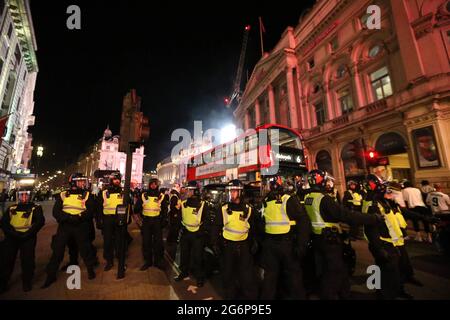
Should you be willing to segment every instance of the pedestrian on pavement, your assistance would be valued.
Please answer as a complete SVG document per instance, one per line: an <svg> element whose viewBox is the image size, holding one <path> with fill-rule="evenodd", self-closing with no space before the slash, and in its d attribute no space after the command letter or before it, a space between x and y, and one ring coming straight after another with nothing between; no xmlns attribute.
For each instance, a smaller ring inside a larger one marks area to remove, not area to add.
<svg viewBox="0 0 450 320"><path fill-rule="evenodd" d="M350 298L350 287L348 267L344 260L344 247L340 222L351 224L357 224L367 226L376 224L383 219L376 215L371 216L353 211L350 211L339 205L336 202L326 191L326 186L328 178L328 174L321 170L313 170L308 173L308 181L312 191L305 198L305 207L312 224L313 234L313 240L312 244L314 249L317 271L320 281L320 297L325 300L346 299Z"/></svg>
<svg viewBox="0 0 450 320"><path fill-rule="evenodd" d="M53 215L58 223L58 227L56 235L54 239L52 255L46 269L47 273L47 278L42 288L46 288L56 281L57 272L64 256L65 248L72 236L75 240L80 254L83 259L88 271L88 279L94 279L96 275L94 270L95 256L91 248L91 243L89 239L89 225L92 221L95 208L95 201L90 192L86 190L88 182L86 177L79 173L74 173L69 177L70 189L62 192L56 200L53 209Z"/></svg>
<svg viewBox="0 0 450 320"><path fill-rule="evenodd" d="M206 226L205 221L208 221L209 217L208 208L201 199L200 194L200 187L196 181L190 181L186 189L187 199L182 202L182 226L180 244L180 274L175 279L175 281L180 281L188 277L191 271L192 265L192 273L196 280L197 287L203 287L205 279L205 270L203 253L205 248Z"/></svg>
<svg viewBox="0 0 450 320"><path fill-rule="evenodd" d="M164 198L164 196L159 189L159 180L156 178L152 178L149 182L149 189L141 195L136 204L134 210L135 213L141 216L142 220L141 235L142 233L142 247L144 262L140 270L145 271L153 265L162 270L165 268L163 257L164 251L162 235L162 227L161 204Z"/></svg>
<svg viewBox="0 0 450 320"><path fill-rule="evenodd" d="M261 299L270 300L276 299L279 292L282 299L305 299L306 295L303 282L303 276L301 266L303 257L306 251L311 229L311 222L305 210L295 192L294 181L287 181L283 182L281 177L277 176L269 180L269 192L263 201L262 210L262 214L264 229L264 239L262 244L261 263L263 271L263 275Z"/></svg>
<svg viewBox="0 0 450 320"><path fill-rule="evenodd" d="M8 288L8 282L13 271L17 255L20 251L20 256L22 272L22 281L23 291L27 292L32 289L32 284L35 268L35 252L38 232L45 225L45 220L41 206L32 202L33 196L33 185L23 185L18 189L17 202L18 203L9 207L3 216L1 225L6 237L3 243L3 252L2 261L0 261L0 293L5 292Z"/></svg>
<svg viewBox="0 0 450 320"><path fill-rule="evenodd" d="M221 259L221 269L224 294L224 299L229 300L234 300L240 298L247 300L253 300L257 298L258 294L256 283L253 254L257 251L258 243L256 238L257 226L256 217L257 213L244 201L244 184L239 180L231 180L226 186L226 201L221 207L220 211L217 215L215 222L222 229L216 229L221 231L219 235L212 235L211 242L216 251L222 252Z"/></svg>
<svg viewBox="0 0 450 320"><path fill-rule="evenodd" d="M419 189L412 186L411 182L407 181L404 184L404 188L402 192L404 200L408 208L413 211L421 215L425 234L426 234L425 239L427 242L432 243L432 237L429 223L428 221L431 214L430 210L428 209L423 200L421 192ZM421 235L419 227L417 223L414 227L416 231L416 235L415 240L420 242L424 240L424 239Z"/></svg>

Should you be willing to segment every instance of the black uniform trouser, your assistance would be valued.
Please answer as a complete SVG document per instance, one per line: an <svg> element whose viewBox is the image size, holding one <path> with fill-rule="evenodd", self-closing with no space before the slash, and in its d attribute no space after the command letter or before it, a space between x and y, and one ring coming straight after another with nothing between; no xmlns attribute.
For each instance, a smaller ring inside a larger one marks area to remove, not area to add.
<svg viewBox="0 0 450 320"><path fill-rule="evenodd" d="M151 264L161 264L163 261L163 254L164 250L163 245L161 220L160 216L155 217L151 217L143 216L143 224L141 230L143 239L142 245L143 255L145 262Z"/></svg>
<svg viewBox="0 0 450 320"><path fill-rule="evenodd" d="M400 276L400 253L398 249L391 244L383 241L382 245L382 249L387 253L387 257L381 257L373 250L369 243L369 248L373 255L374 255L376 264L380 267L381 275L381 289L377 290L377 294L379 299L386 300L392 300L396 298L401 291L402 287Z"/></svg>
<svg viewBox="0 0 450 320"><path fill-rule="evenodd" d="M253 300L257 298L257 291L253 258L250 251L250 246L248 241L232 241L224 240L222 260L222 275L224 294L224 298L227 300L237 299L239 297L237 288L240 288L242 299L249 300Z"/></svg>
<svg viewBox="0 0 450 320"><path fill-rule="evenodd" d="M114 254L118 252L117 250L118 246L118 241L120 238L119 231L120 233L120 228L117 224L117 219L116 215L103 215L103 229L102 229L104 244L104 249L103 256L105 260L109 263L113 263L114 258Z"/></svg>
<svg viewBox="0 0 450 320"><path fill-rule="evenodd" d="M328 239L322 235L315 235L313 238L313 244L315 256L316 272L318 276L320 284L320 298L326 300L335 300L340 298L345 299L349 298L350 292L350 282L348 268L344 261L343 250L343 243L341 238L337 236L332 239Z"/></svg>
<svg viewBox="0 0 450 320"><path fill-rule="evenodd" d="M403 283L410 279L414 276L414 271L405 245L397 247L399 251L400 256L399 257L399 269L400 275L402 282Z"/></svg>
<svg viewBox="0 0 450 320"><path fill-rule="evenodd" d="M20 252L21 267L23 284L31 285L32 280L35 268L35 259L36 235L26 239L18 239L7 237L6 238L3 243L4 249L3 258L4 260L0 263L4 266L1 268L0 283L7 284L13 271L18 252Z"/></svg>
<svg viewBox="0 0 450 320"><path fill-rule="evenodd" d="M57 232L53 240L53 252L48 265L47 266L47 274L51 277L56 277L57 272L61 262L63 260L66 246L72 237L75 241L76 245L87 268L93 268L95 261L95 255L91 248L92 244L89 238L89 222L82 222L77 224L63 223L58 225Z"/></svg>
<svg viewBox="0 0 450 320"><path fill-rule="evenodd" d="M170 243L177 243L178 241L179 235L181 228L181 221L180 217L170 217L169 222L169 228L167 238L167 242Z"/></svg>
<svg viewBox="0 0 450 320"><path fill-rule="evenodd" d="M67 244L69 255L69 264L72 265L78 265L78 260L79 252L77 244L75 237L70 237ZM97 255L97 249L94 245L93 243L95 239L95 228L93 220L92 220L87 223L89 223L89 227L88 236L90 243L90 248L91 252L95 258Z"/></svg>
<svg viewBox="0 0 450 320"><path fill-rule="evenodd" d="M303 277L299 259L294 256L294 243L290 236L281 236L276 238L268 237L263 241L262 250L261 264L264 271L262 286L261 299L266 300L272 300L276 298L276 294L281 291L286 299L305 299L305 292L303 282ZM284 279L282 290L279 290L279 281Z"/></svg>
<svg viewBox="0 0 450 320"><path fill-rule="evenodd" d="M205 276L205 272L203 255L204 251L205 243L204 235L199 231L195 232L191 232L186 229L182 229L181 233L180 246L180 269L182 273L187 274L192 270L193 275L197 279L203 280Z"/></svg>

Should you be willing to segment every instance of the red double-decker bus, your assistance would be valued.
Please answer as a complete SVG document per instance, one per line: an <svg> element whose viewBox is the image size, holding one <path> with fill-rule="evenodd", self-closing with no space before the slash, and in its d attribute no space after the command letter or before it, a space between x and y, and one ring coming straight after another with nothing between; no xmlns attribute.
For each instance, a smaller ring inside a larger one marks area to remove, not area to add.
<svg viewBox="0 0 450 320"><path fill-rule="evenodd" d="M284 126L273 124L267 124L251 130L226 143L217 146L200 154L191 157L187 165L187 181L197 180L203 185L225 182L232 179L239 179L243 181L260 181L264 178L276 175L285 176L291 176L295 174L303 174L307 171L302 138L299 132Z"/></svg>

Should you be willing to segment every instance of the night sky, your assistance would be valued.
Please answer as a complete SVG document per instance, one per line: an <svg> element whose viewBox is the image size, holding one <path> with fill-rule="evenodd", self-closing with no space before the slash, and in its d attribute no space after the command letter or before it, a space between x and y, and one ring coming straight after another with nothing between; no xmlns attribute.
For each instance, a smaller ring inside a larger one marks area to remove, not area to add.
<svg viewBox="0 0 450 320"><path fill-rule="evenodd" d="M45 149L40 170L58 170L73 162L100 138L108 123L114 134L119 134L120 119L123 96L132 88L136 88L138 95L142 97L143 112L150 118L151 136L146 145L145 171L155 168L157 162L168 156L175 143L170 141L171 132L177 128L192 129L194 120L204 120L204 129L222 127L224 123L232 121L232 114L223 106L223 98L230 93L238 64L244 25L252 24L243 79L249 74L260 56L258 16L262 16L266 31L265 37L265 51L272 49L288 25L295 26L303 10L311 6L314 0L287 3L253 1L243 4L238 1L180 2L164 1L160 2L138 1L46 1L30 0L38 49L37 53L39 69L35 93L35 126L29 129L34 138L33 146L43 145ZM81 7L81 30L68 30L66 26L67 15L66 10L72 3Z"/></svg>

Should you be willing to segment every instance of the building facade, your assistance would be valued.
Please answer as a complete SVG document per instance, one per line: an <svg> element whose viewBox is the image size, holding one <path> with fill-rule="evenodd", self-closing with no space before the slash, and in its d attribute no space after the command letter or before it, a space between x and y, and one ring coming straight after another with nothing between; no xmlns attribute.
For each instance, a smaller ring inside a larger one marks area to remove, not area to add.
<svg viewBox="0 0 450 320"><path fill-rule="evenodd" d="M423 179L441 183L449 191L450 185L450 0L356 0L320 0L301 18L296 28L288 27L275 48L257 63L235 114L237 124L246 129L265 123L277 123L297 129L303 134L308 160L309 168L327 169L335 178L337 187L342 191L350 179L362 179L367 172L376 170L387 179L410 179L417 184ZM369 163L366 156L371 151L380 157L376 163ZM375 4L380 10L380 16L367 8ZM378 16L380 20L380 27L372 25Z"/></svg>
<svg viewBox="0 0 450 320"><path fill-rule="evenodd" d="M4 187L8 180L11 173L22 171L28 167L29 154L32 150L31 142L33 137L27 132L28 127L34 125L35 120L33 115L34 103L33 96L38 68L35 52L37 48L29 4L28 0L0 0L0 126L1 132L0 157L0 166L2 174L0 176L0 190Z"/></svg>

